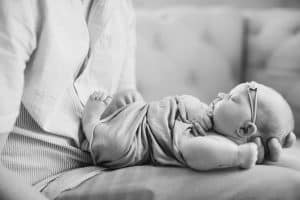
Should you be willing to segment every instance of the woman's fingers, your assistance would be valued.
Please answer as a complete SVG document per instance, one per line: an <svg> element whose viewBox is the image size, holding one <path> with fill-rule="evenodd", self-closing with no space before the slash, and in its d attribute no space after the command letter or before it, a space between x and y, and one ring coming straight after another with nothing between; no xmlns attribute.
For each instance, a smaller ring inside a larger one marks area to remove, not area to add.
<svg viewBox="0 0 300 200"><path fill-rule="evenodd" d="M252 141L257 144L258 148L258 159L257 163L261 163L264 161L266 154L265 149L266 147L267 149L268 155L268 159L271 161L276 162L278 161L282 152L282 147L286 148L290 147L295 143L296 139L296 137L294 133L293 132L289 133L283 141L283 142L282 146L277 138L272 138L267 141L267 145L266 143L264 148L264 146L260 137L255 137Z"/></svg>
<svg viewBox="0 0 300 200"><path fill-rule="evenodd" d="M271 138L267 143L267 144L269 151L270 160L274 162L277 162L279 159L280 155L282 151L282 148L280 143L277 138Z"/></svg>
<svg viewBox="0 0 300 200"><path fill-rule="evenodd" d="M262 141L260 137L255 137L257 138L254 138L253 142L257 145L258 149L258 154L257 163L259 164L263 163L265 155L265 152L264 147L262 143Z"/></svg>
<svg viewBox="0 0 300 200"><path fill-rule="evenodd" d="M288 148L292 146L293 146L293 145L296 141L296 135L292 132L288 134L285 138L282 145L284 149L285 148Z"/></svg>

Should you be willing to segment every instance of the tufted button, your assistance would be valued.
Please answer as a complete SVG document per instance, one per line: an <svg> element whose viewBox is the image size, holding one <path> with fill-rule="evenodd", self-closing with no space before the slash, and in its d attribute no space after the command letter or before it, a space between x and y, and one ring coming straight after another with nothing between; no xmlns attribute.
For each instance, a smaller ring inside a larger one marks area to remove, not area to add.
<svg viewBox="0 0 300 200"><path fill-rule="evenodd" d="M160 51L164 51L165 49L165 45L163 41L161 33L157 32L153 35L153 37L152 44L154 49L156 49Z"/></svg>
<svg viewBox="0 0 300 200"><path fill-rule="evenodd" d="M300 30L300 25L293 27L292 31L291 31L293 35L299 34Z"/></svg>
<svg viewBox="0 0 300 200"><path fill-rule="evenodd" d="M169 14L167 13L161 13L159 16L160 19L164 21L170 20L169 19Z"/></svg>
<svg viewBox="0 0 300 200"><path fill-rule="evenodd" d="M204 30L201 34L201 41L199 42L203 42L203 41L208 44L211 44L212 42L212 35L209 30L208 28Z"/></svg>
<svg viewBox="0 0 300 200"><path fill-rule="evenodd" d="M199 79L198 72L199 74L199 69L191 68L193 69L189 69L186 76L185 80L187 84L191 87L195 87L196 85L201 84L198 82L202 79Z"/></svg>

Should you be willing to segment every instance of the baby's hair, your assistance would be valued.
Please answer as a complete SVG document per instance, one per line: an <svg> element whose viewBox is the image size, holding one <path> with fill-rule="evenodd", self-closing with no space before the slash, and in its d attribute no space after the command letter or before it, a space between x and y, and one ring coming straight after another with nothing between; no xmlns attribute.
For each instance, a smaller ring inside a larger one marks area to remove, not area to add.
<svg viewBox="0 0 300 200"><path fill-rule="evenodd" d="M259 84L258 93L258 99L257 118L256 123L259 134L260 133L263 140L267 140L271 137L277 137L281 141L285 135L294 130L294 119L292 111L287 101L283 97L283 96L273 89L269 87Z"/></svg>

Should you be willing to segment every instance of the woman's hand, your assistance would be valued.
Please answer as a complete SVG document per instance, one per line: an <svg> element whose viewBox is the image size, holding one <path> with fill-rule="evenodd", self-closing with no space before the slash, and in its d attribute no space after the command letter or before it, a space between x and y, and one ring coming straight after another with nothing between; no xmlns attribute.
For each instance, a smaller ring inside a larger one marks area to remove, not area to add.
<svg viewBox="0 0 300 200"><path fill-rule="evenodd" d="M256 143L258 147L258 158L257 163L263 163L264 160L269 160L273 162L277 162L281 156L282 148L288 148L292 146L295 142L296 141L296 137L294 133L292 132L285 137L281 144L277 138L272 138L268 140L267 140L266 144L263 144L262 139L259 137L257 137L253 138L252 142Z"/></svg>

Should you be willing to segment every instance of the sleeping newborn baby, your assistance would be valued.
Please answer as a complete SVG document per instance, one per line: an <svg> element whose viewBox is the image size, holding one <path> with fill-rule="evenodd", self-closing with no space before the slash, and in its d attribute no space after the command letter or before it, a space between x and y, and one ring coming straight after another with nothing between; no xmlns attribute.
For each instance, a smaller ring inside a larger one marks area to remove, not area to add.
<svg viewBox="0 0 300 200"><path fill-rule="evenodd" d="M187 95L168 97L158 101L146 103L140 98L129 100L127 94L115 95L113 99L102 92L96 92L90 96L85 108L82 120L83 127L94 163L103 167L113 169L136 165L150 164L155 165L169 165L187 167L197 170L207 170L232 167L249 168L256 164L258 153L257 144L250 142L253 137L260 136L263 142L267 142L268 138L276 137L282 142L286 136L294 129L294 121L292 112L290 107L283 97L276 91L266 86L254 82L238 84L227 94L220 94L209 106L193 96ZM140 95L132 95L136 98ZM120 107L118 103L124 105Z"/></svg>

